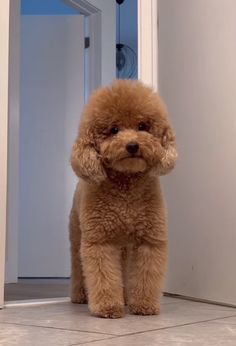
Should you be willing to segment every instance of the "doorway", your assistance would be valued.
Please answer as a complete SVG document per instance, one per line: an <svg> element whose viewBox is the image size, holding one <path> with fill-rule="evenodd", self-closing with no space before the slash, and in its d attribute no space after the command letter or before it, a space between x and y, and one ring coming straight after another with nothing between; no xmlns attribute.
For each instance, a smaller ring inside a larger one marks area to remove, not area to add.
<svg viewBox="0 0 236 346"><path fill-rule="evenodd" d="M84 102L84 16L77 10L62 4L58 1L53 4L49 1L47 8L37 6L36 1L32 8L32 2L22 0L21 5L20 28L20 79L19 98L20 102L19 117L19 151L18 164L19 199L17 237L17 244L8 244L17 247L17 255L16 262L6 268L6 276L8 280L5 291L5 300L16 300L58 296L59 287L66 287L58 278L69 276L69 263L67 235L65 231L67 227L67 216L74 178L69 169L68 160L70 148L78 126L79 118ZM11 272L16 265L17 278L13 278ZM51 283L51 277L56 279Z"/></svg>
<svg viewBox="0 0 236 346"><path fill-rule="evenodd" d="M46 2L21 0L19 43L20 52L19 61L19 106L18 141L13 148L18 150L17 165L14 159L15 173L11 180L18 179L18 197L14 190L9 197L9 204L15 203L14 211L18 210L18 217L9 209L8 218L10 222L8 226L5 301L12 300L68 296L68 278L70 274L70 261L68 235L68 217L76 181L69 164L70 151L77 132L80 116L84 103L90 92L101 84L104 78L99 67L101 47L101 39L99 42L99 29L101 34L100 10L89 2L75 3L71 6L70 1L64 2L59 0ZM114 64L114 74L111 68L106 70L106 78L112 80L115 76L115 62ZM90 45L85 47L86 35L90 35ZM115 25L109 31L115 36ZM93 48L97 45L95 63ZM17 218L13 228L10 220ZM92 75L89 71L96 68L96 63L98 67ZM10 151L10 164L13 158ZM10 127L10 136L14 128ZM17 206L15 196L19 198ZM9 186L12 187L10 179Z"/></svg>
<svg viewBox="0 0 236 346"><path fill-rule="evenodd" d="M18 223L8 229L8 236L5 295L5 301L63 297L67 297L69 289L70 261L68 236L67 231L68 218L76 179L72 174L68 160L72 144L77 132L81 110L91 91L100 85L109 84L116 76L115 50L116 34L116 4L111 2L107 4L100 0L82 1L47 1L49 6L46 10L38 0L39 7L32 7L32 2L21 1L21 43L20 78L19 147L18 164L19 174L17 178L19 187L18 212ZM132 12L135 3L135 14L137 18L137 4L136 0L127 5ZM85 48L85 36L90 38L89 47ZM99 13L103 12L103 22L99 21ZM100 37L95 25L100 25ZM122 12L127 16L127 10ZM125 43L126 37L122 35ZM10 198L10 204L14 199Z"/></svg>

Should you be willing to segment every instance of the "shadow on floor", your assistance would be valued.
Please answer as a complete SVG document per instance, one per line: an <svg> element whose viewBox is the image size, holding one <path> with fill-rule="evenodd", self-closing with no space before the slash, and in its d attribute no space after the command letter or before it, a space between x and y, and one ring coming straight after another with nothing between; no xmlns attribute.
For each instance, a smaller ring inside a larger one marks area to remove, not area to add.
<svg viewBox="0 0 236 346"><path fill-rule="evenodd" d="M25 300L32 299L55 298L62 297L69 297L69 279L19 279L17 283L9 284L5 284L5 296L4 300L7 301Z"/></svg>

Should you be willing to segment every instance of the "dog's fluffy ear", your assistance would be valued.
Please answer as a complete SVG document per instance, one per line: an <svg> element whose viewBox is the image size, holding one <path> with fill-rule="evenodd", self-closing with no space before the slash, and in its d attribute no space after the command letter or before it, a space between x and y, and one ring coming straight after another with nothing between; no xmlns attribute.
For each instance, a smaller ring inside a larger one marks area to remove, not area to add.
<svg viewBox="0 0 236 346"><path fill-rule="evenodd" d="M175 166L178 156L178 154L176 148L175 136L171 128L169 127L164 130L161 140L161 143L160 141L157 149L158 153L157 155L158 159L158 160L155 166L151 171L151 175L165 175L169 173Z"/></svg>
<svg viewBox="0 0 236 346"><path fill-rule="evenodd" d="M78 137L74 144L72 151L71 158L71 165L73 169L77 176L85 180L92 182L98 183L105 179L106 175L101 162L99 154L96 150L94 142L88 138Z"/></svg>
<svg viewBox="0 0 236 346"><path fill-rule="evenodd" d="M169 126L164 132L162 137L162 141L161 143L163 150L161 157L160 162L158 169L159 171L159 175L164 175L169 173L175 166L178 156L177 150L176 147L175 136L172 129Z"/></svg>

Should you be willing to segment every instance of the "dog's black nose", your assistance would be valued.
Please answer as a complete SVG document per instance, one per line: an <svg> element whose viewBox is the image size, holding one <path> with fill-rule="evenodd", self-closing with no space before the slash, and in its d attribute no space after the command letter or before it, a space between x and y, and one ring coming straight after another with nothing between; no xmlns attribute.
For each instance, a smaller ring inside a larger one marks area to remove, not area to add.
<svg viewBox="0 0 236 346"><path fill-rule="evenodd" d="M134 154L137 153L138 149L139 151L139 144L136 142L131 142L126 145L126 149L130 154Z"/></svg>

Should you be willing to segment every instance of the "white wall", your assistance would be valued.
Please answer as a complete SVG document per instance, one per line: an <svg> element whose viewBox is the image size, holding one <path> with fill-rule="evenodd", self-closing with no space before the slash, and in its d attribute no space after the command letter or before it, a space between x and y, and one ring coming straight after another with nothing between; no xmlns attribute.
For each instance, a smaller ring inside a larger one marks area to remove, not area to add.
<svg viewBox="0 0 236 346"><path fill-rule="evenodd" d="M200 0L196 1L182 0L159 0L159 77L160 91L168 106L177 134L177 139L180 156L178 165L175 172L165 180L166 192L169 208L169 222L170 254L169 273L166 291L221 302L236 304L236 277L235 273L236 253L236 182L235 178L236 166L236 22L236 2L232 0Z"/></svg>
<svg viewBox="0 0 236 346"><path fill-rule="evenodd" d="M112 82L116 76L116 16L116 2L107 0L89 0L90 3L102 11L102 85L106 85Z"/></svg>
<svg viewBox="0 0 236 346"><path fill-rule="evenodd" d="M75 181L69 162L70 153L74 139L76 135L83 103L84 89L84 51L83 16L22 16L21 29L21 97L20 120L20 213L19 252L19 276L53 277L70 276L70 264L68 234L68 221Z"/></svg>

